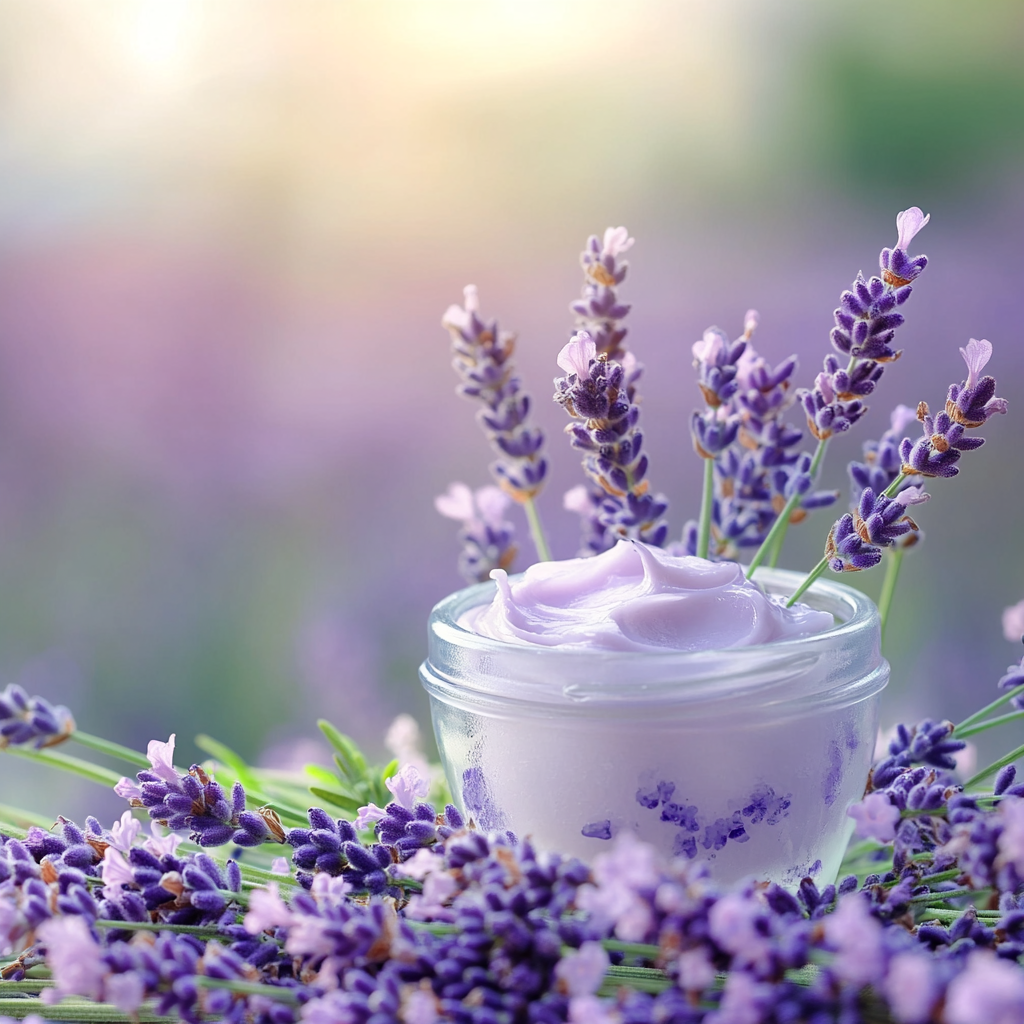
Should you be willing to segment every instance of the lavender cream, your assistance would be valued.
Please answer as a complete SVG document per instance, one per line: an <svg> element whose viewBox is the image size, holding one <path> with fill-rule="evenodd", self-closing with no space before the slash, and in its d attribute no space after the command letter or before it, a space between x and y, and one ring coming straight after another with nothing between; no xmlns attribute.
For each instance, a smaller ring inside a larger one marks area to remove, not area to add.
<svg viewBox="0 0 1024 1024"><path fill-rule="evenodd" d="M420 674L428 693L441 756L454 796L481 827L531 836L537 844L587 858L622 831L631 831L669 854L707 862L722 881L751 876L793 886L805 875L828 881L838 870L852 824L845 811L862 796L877 729L878 703L890 670L880 653L878 612L869 598L841 584L818 581L805 595L806 606L782 607L803 576L779 570L763 570L751 585L736 565L675 556L634 542L621 542L599 557L535 564L517 579L504 576L456 593L435 607L429 625L429 652Z"/></svg>

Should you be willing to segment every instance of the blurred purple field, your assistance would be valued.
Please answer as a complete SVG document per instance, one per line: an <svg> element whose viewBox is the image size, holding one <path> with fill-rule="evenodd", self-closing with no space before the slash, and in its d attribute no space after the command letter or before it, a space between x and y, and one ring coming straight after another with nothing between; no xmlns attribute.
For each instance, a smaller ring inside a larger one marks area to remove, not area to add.
<svg viewBox="0 0 1024 1024"><path fill-rule="evenodd" d="M342 4L103 0L86 10L66 0L17 0L0 13L0 670L73 709L81 727L136 746L176 730L186 760L195 734L208 731L251 758L285 765L309 756L315 718L325 716L376 751L391 718L406 709L427 725L417 674L431 604L458 585L455 529L432 506L453 479L483 485L490 456L468 403L456 397L441 314L472 280L485 310L519 333L518 364L546 432L553 477L539 503L557 555L574 554L577 526L560 496L582 478L549 392L581 282L577 256L588 234L623 223L638 240L630 255L631 346L645 366L643 417L653 485L668 494L674 530L698 512L700 470L686 426L697 400L689 348L709 323L738 334L747 307L762 313L757 346L772 362L797 351L804 384L818 371L839 293L895 239L895 212L916 204L933 216L919 243L931 260L900 336L904 357L887 372L866 422L831 446L823 482L845 488L845 467L899 403L940 402L963 368L957 349L973 335L996 346L992 367L1011 410L986 428L987 445L954 481L938 481L920 518L927 543L907 557L887 644L894 671L884 717L962 714L980 704L1017 651L1001 637L1000 610L1024 596L1021 526L1024 365L1020 319L1024 218L1024 10L1017 3L861 5L855 17L872 28L870 48L839 5L727 2ZM0 764L5 801L71 813L96 794L61 791L7 760ZM791 532L783 563L800 569L816 562L832 517L823 513ZM875 595L881 579L854 580Z"/></svg>

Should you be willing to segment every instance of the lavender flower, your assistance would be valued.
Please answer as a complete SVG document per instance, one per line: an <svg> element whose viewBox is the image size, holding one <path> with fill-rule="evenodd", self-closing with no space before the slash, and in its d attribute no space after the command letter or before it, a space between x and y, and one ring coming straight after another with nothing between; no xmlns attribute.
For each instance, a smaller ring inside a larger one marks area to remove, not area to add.
<svg viewBox="0 0 1024 1024"><path fill-rule="evenodd" d="M972 339L960 351L968 367L968 379L962 383L951 385L946 402L946 412L953 421L967 428L975 428L983 425L993 415L1007 413L1007 400L994 396L996 381L990 376L979 377L980 372L992 357L992 346L989 341Z"/></svg>
<svg viewBox="0 0 1024 1024"><path fill-rule="evenodd" d="M1019 643L1024 637L1024 599L1014 605L1005 608L1002 614L1002 625L1004 637L1011 643Z"/></svg>
<svg viewBox="0 0 1024 1024"><path fill-rule="evenodd" d="M868 440L863 445L864 462L850 462L848 469L851 480L854 501L858 502L863 491L869 487L877 495L887 490L901 474L902 464L899 447L906 426L916 418L916 411L902 404L894 409L890 417L890 429L884 432L878 441ZM910 477L900 484L901 489L913 485L916 477Z"/></svg>
<svg viewBox="0 0 1024 1024"><path fill-rule="evenodd" d="M567 376L555 379L555 398L574 420L567 428L573 446L584 452L583 466L588 477L603 490L599 514L600 520L612 537L639 539L656 546L664 544L668 526L662 518L668 504L662 496L650 494L646 476L648 461L642 450L642 435L638 429L639 407L631 402L624 388L624 370L621 364L603 357L598 358L594 341L584 332L574 336L559 354L558 363Z"/></svg>
<svg viewBox="0 0 1024 1024"><path fill-rule="evenodd" d="M547 463L541 452L544 440L542 431L527 424L531 403L512 367L515 335L499 331L497 322L485 322L479 317L476 287L471 285L465 288L464 307L450 306L441 321L452 337L453 366L462 381L457 390L461 395L481 401L483 407L478 414L478 421L499 457L490 467L497 482L514 500L523 503L534 498L542 488L547 472Z"/></svg>
<svg viewBox="0 0 1024 1024"><path fill-rule="evenodd" d="M881 550L863 539L855 526L854 517L847 512L833 526L827 538L825 549L825 557L828 561L828 567L834 572L859 571L877 566L881 559Z"/></svg>
<svg viewBox="0 0 1024 1024"><path fill-rule="evenodd" d="M505 492L494 486L486 486L473 492L464 483L452 483L446 493L435 498L435 507L441 514L462 523L460 535L463 548L459 558L459 570L469 582L482 582L489 578L491 571L496 568L509 569L514 561L517 549L514 539L514 525L505 518L505 512L511 500Z"/></svg>
<svg viewBox="0 0 1024 1024"><path fill-rule="evenodd" d="M0 750L11 744L16 745L33 744L36 749L56 745L66 740L75 731L75 723L68 709L62 705L54 706L40 696L29 697L21 686L11 683L0 694Z"/></svg>
<svg viewBox="0 0 1024 1024"><path fill-rule="evenodd" d="M626 354L623 344L628 330L620 323L632 308L618 299L615 290L626 279L629 263L619 258L632 247L635 241L624 227L613 228L609 227L600 241L595 235L590 237L579 259L586 275L581 298L570 306L577 317L577 333L586 332L594 342L598 354L621 363Z"/></svg>
<svg viewBox="0 0 1024 1024"><path fill-rule="evenodd" d="M173 765L174 733L167 742L151 741L147 750L151 768L138 773L136 783L123 777L114 790L134 806L145 807L153 820L174 831L190 830L192 840L203 846L216 846L231 842L243 846L255 846L267 841L284 842L284 832L275 813L268 810L246 811L245 790L239 782L234 783L229 797L211 775L198 765L192 765L188 772L179 772Z"/></svg>

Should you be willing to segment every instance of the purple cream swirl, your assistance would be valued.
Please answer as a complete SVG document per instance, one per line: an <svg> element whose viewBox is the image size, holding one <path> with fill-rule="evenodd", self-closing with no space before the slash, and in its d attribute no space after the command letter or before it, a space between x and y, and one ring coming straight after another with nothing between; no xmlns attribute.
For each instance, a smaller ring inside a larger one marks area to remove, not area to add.
<svg viewBox="0 0 1024 1024"><path fill-rule="evenodd" d="M619 651L698 651L755 645L816 634L835 625L832 614L798 604L789 609L744 577L741 567L734 562L712 562L692 556L675 556L637 541L622 540L612 549L593 557L537 563L513 580L501 569L491 573L499 588L492 602L469 611L459 624L482 636L515 644Z"/></svg>

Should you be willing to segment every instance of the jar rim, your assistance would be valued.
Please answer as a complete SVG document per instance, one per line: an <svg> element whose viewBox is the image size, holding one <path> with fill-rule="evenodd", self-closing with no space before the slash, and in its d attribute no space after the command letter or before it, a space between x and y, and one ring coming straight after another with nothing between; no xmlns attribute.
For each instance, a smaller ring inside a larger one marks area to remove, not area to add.
<svg viewBox="0 0 1024 1024"><path fill-rule="evenodd" d="M833 613L835 626L814 634L753 645L695 651L625 651L527 645L485 637L458 622L470 610L491 599L497 587L492 581L474 585L447 596L435 606L430 616L428 657L420 673L427 691L446 700L470 699L475 703L563 705L625 705L630 703L706 705L743 696L761 705L816 698L841 699L843 692L859 699L884 687L889 669L880 652L880 617L870 597L844 584L819 579L803 596L807 605ZM770 595L792 594L805 576L788 570L762 568L755 579ZM642 663L644 680L639 683L628 674Z"/></svg>

